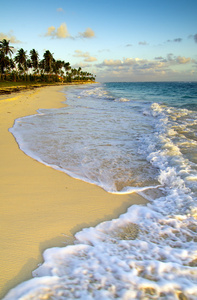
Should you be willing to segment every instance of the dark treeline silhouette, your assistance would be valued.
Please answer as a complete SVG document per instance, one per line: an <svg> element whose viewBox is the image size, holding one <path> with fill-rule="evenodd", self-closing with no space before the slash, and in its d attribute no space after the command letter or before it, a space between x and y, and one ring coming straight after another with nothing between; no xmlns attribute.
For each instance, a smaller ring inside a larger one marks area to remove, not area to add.
<svg viewBox="0 0 197 300"><path fill-rule="evenodd" d="M6 81L19 82L23 81L36 82L45 82L49 83L56 82L91 81L95 81L95 76L90 73L82 71L80 67L77 69L71 67L69 62L65 62L61 60L55 60L52 53L48 50L44 53L43 57L40 61L38 52L34 48L30 51L29 55L22 48L18 50L14 58L12 58L13 52L13 47L9 45L10 41L3 39L0 43L0 81Z"/></svg>

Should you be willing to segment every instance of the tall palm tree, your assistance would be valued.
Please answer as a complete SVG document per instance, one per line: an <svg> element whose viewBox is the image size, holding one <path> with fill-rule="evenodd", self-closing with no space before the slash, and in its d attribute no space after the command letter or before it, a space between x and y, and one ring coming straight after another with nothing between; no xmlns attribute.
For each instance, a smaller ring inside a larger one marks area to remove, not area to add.
<svg viewBox="0 0 197 300"><path fill-rule="evenodd" d="M6 55L10 55L10 58L13 52L13 47L9 45L9 41L5 39L4 38L1 42L0 40L0 71L3 75L5 71L5 68L9 68L9 61L10 63L8 56Z"/></svg>
<svg viewBox="0 0 197 300"><path fill-rule="evenodd" d="M15 48L9 45L10 41L5 39L4 38L1 42L0 40L0 51L4 53L4 55L10 55L10 57L13 53L13 50L11 49Z"/></svg>
<svg viewBox="0 0 197 300"><path fill-rule="evenodd" d="M52 69L52 65L54 58L53 60L53 56L49 50L46 50L43 56L44 56L44 68L47 73L50 73Z"/></svg>
<svg viewBox="0 0 197 300"><path fill-rule="evenodd" d="M30 57L32 65L32 66L34 69L35 72L38 68L39 64L39 57L38 52L34 49L33 48L30 52Z"/></svg>
<svg viewBox="0 0 197 300"><path fill-rule="evenodd" d="M22 47L19 51L18 49L17 55L15 57L15 61L17 62L19 70L23 71L24 72L26 71L27 67L27 51L24 51L24 50Z"/></svg>

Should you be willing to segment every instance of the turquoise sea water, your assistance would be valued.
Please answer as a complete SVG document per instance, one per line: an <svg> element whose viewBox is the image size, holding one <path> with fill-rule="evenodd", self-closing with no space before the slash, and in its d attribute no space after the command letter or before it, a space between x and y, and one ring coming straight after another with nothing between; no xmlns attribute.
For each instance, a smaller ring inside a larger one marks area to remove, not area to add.
<svg viewBox="0 0 197 300"><path fill-rule="evenodd" d="M62 248L47 249L44 254L45 263L33 272L34 279L22 284L10 291L4 299L42 299L50 295L51 299L183 299L184 295L188 299L197 299L197 211L196 207L197 201L197 83L152 83L109 83L67 87L64 91L67 99L65 108L48 110L40 109L37 115L18 119L11 130L19 146L24 152L41 162L74 177L100 186L109 193L130 193L136 191L151 201L147 206L131 206L127 213L114 220L102 223L94 228L87 228L76 234L76 244ZM134 226L137 233L137 237L121 234Z"/></svg>

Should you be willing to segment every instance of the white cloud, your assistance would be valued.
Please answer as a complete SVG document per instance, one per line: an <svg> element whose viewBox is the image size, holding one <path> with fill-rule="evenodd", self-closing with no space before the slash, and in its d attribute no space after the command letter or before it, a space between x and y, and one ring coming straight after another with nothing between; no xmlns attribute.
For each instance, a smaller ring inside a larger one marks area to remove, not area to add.
<svg viewBox="0 0 197 300"><path fill-rule="evenodd" d="M21 43L21 41L16 39L16 38L12 33L12 31L11 31L7 34L3 34L5 33L0 32L0 40L1 40L5 39L10 41L10 43L17 43L15 44L20 43Z"/></svg>
<svg viewBox="0 0 197 300"><path fill-rule="evenodd" d="M132 65L144 62L145 64L146 60L144 60L137 58L124 58L124 62L123 60L124 65Z"/></svg>
<svg viewBox="0 0 197 300"><path fill-rule="evenodd" d="M109 60L104 60L103 65L104 66L121 66L122 65L122 61L120 60L115 60L111 59Z"/></svg>
<svg viewBox="0 0 197 300"><path fill-rule="evenodd" d="M66 38L70 37L70 36L67 29L67 25L64 23L62 23L58 29L57 27L57 38Z"/></svg>
<svg viewBox="0 0 197 300"><path fill-rule="evenodd" d="M97 61L97 58L93 57L90 57L83 60L86 62L92 62Z"/></svg>
<svg viewBox="0 0 197 300"><path fill-rule="evenodd" d="M88 57L91 55L87 52L84 52L80 50L75 50L75 54L72 56L77 57Z"/></svg>
<svg viewBox="0 0 197 300"><path fill-rule="evenodd" d="M94 31L90 28L87 28L85 32L79 32L79 35L75 37L73 37L69 34L66 23L62 23L58 28L56 28L53 26L48 27L47 31L45 35L45 36L49 36L53 38L63 39L68 38L74 39L77 38L82 38L80 37L87 38L93 38L95 35Z"/></svg>
<svg viewBox="0 0 197 300"><path fill-rule="evenodd" d="M62 23L57 29L53 26L48 27L47 32L45 35L45 36L49 36L55 38L63 39L64 38L68 38L70 37L69 32L68 32L66 23Z"/></svg>
<svg viewBox="0 0 197 300"><path fill-rule="evenodd" d="M81 67L82 68L86 68L91 67L91 65L87 63L79 62L81 63L79 63L72 65L73 68L77 68Z"/></svg>
<svg viewBox="0 0 197 300"><path fill-rule="evenodd" d="M87 38L91 38L95 37L95 33L94 32L91 28L88 28L84 31L86 32L81 32L83 33L79 32L80 37Z"/></svg>
<svg viewBox="0 0 197 300"><path fill-rule="evenodd" d="M56 28L54 26L50 26L49 28L48 26L47 33L46 32L45 36L55 36L56 34Z"/></svg>
<svg viewBox="0 0 197 300"><path fill-rule="evenodd" d="M178 56L176 59L177 63L182 64L186 64L190 62L191 60L191 58L187 58Z"/></svg>
<svg viewBox="0 0 197 300"><path fill-rule="evenodd" d="M84 52L80 50L75 50L75 54L72 56L76 57L80 57L84 58L84 62L92 62L97 61L97 58L90 56L89 52Z"/></svg>
<svg viewBox="0 0 197 300"><path fill-rule="evenodd" d="M121 67L125 67L137 65L141 65L146 63L148 61L143 59L137 58L125 58L122 60L118 60L108 59L110 60L105 59L101 65L102 66L108 66Z"/></svg>
<svg viewBox="0 0 197 300"><path fill-rule="evenodd" d="M197 63L189 57L179 56L175 56L171 53L165 58L161 57L156 57L155 59L151 60L136 58L123 58L122 60L106 59L102 63L94 65L98 68L97 74L102 80L105 76L105 80L115 80L136 81L167 80L179 80L184 79L187 74L192 81L192 75L193 76L197 76L195 72L191 73L191 68L195 66L191 64ZM193 77L194 81L196 77Z"/></svg>

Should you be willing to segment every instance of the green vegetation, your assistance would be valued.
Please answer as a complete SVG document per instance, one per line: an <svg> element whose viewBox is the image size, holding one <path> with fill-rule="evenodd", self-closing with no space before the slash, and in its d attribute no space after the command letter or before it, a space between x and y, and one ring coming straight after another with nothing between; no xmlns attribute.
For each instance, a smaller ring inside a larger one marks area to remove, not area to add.
<svg viewBox="0 0 197 300"><path fill-rule="evenodd" d="M39 56L38 52L33 48L28 55L26 51L22 48L18 50L14 58L12 58L13 52L13 47L9 45L10 41L3 39L0 43L0 86L14 86L16 83L16 86L23 85L41 84L45 83L48 84L61 82L62 83L67 83L84 82L88 81L93 82L95 81L95 76L87 72L83 72L81 68L76 69L71 67L69 62L65 62L60 60L55 60L52 53L48 50L43 54L43 59L39 60Z"/></svg>

